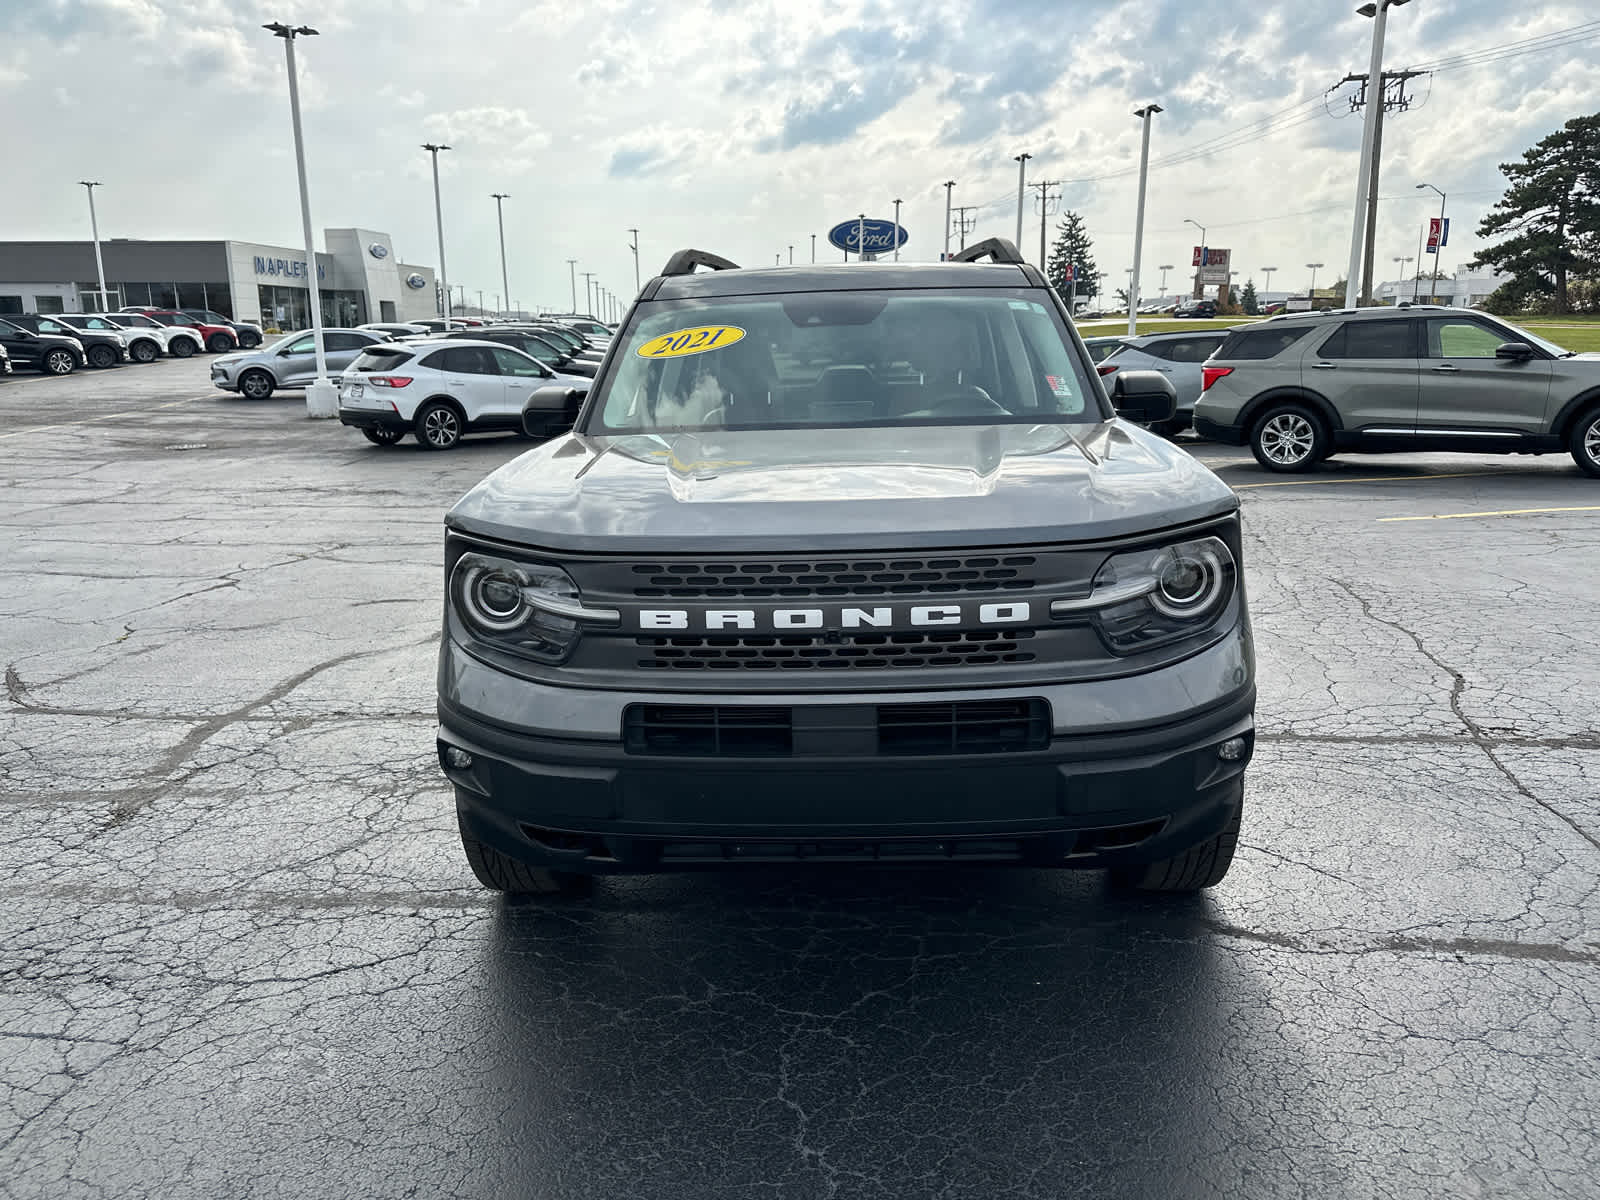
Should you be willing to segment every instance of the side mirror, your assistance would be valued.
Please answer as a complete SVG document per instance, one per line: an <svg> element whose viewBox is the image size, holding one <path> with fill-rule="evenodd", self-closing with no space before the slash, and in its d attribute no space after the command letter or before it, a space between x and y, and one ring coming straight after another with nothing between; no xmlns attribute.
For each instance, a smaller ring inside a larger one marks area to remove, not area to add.
<svg viewBox="0 0 1600 1200"><path fill-rule="evenodd" d="M1176 395L1174 386L1163 372L1149 370L1124 370L1115 375L1110 389L1112 402L1118 416L1142 424L1151 424L1172 419L1176 410Z"/></svg>
<svg viewBox="0 0 1600 1200"><path fill-rule="evenodd" d="M1497 348L1495 354L1495 358L1516 361L1526 361L1532 358L1533 348L1525 342L1514 342L1501 343Z"/></svg>
<svg viewBox="0 0 1600 1200"><path fill-rule="evenodd" d="M522 416L522 431L529 437L540 438L549 436L554 429L571 426L575 421L588 390L564 384L548 384L534 389L525 405Z"/></svg>

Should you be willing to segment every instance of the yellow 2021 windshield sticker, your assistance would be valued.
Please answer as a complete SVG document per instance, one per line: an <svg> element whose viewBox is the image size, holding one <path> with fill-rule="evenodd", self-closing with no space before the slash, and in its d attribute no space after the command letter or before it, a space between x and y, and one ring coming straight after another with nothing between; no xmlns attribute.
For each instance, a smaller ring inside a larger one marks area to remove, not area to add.
<svg viewBox="0 0 1600 1200"><path fill-rule="evenodd" d="M746 337L746 331L739 327L723 325L708 325L677 330L652 338L636 350L637 357L648 359L664 359L698 354L730 346Z"/></svg>

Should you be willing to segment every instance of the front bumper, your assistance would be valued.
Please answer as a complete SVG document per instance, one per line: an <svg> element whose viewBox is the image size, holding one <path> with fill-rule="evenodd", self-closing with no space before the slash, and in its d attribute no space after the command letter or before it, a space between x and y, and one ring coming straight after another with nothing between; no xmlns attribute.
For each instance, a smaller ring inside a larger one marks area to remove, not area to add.
<svg viewBox="0 0 1600 1200"><path fill-rule="evenodd" d="M1070 866L1128 865L1168 858L1224 829L1238 803L1254 740L1254 689L1248 633L1242 631L1193 658L1147 676L1036 688L834 696L823 694L755 697L617 693L546 687L498 675L446 643L441 656L439 752L465 829L479 840L525 862L594 873L679 869L746 861L991 861ZM890 704L1024 697L1046 700L1052 719L1047 745L998 753L885 754L848 746L769 757L699 756L631 751L622 739L623 711L635 704L789 707L815 721ZM1218 747L1242 738L1243 754L1224 761ZM616 719L603 733L590 725L607 709ZM513 714L499 704L511 697L499 684L520 694Z"/></svg>

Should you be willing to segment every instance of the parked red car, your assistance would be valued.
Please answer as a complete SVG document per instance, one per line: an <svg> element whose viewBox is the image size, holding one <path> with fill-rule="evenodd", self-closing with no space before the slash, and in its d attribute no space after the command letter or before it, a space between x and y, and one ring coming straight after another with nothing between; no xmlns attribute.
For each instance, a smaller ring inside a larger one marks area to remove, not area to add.
<svg viewBox="0 0 1600 1200"><path fill-rule="evenodd" d="M193 328L200 334L207 350L215 354L238 349L238 335L231 327L208 324L180 311L140 306L125 306L122 311L140 313L169 326L185 326Z"/></svg>

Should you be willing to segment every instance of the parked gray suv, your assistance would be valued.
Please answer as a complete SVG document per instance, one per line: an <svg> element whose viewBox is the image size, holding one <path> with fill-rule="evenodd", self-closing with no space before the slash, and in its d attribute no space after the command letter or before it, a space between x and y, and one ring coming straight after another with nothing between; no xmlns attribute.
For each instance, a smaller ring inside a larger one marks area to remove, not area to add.
<svg viewBox="0 0 1600 1200"><path fill-rule="evenodd" d="M1492 316L1445 306L1405 306L1295 314L1236 328L1204 366L1204 391L1194 410L1194 429L1204 438L1249 446L1262 467L1279 472L1306 471L1336 452L1470 451L1496 453L1570 452L1582 470L1600 478L1600 355L1576 354Z"/></svg>
<svg viewBox="0 0 1600 1200"><path fill-rule="evenodd" d="M267 399L275 390L303 388L316 378L314 332L307 330L288 335L265 347L254 351L220 356L211 363L211 380L216 388L238 392L251 399ZM323 328L324 358L330 378L336 378L370 346L392 340L389 334L380 331L363 329Z"/></svg>
<svg viewBox="0 0 1600 1200"><path fill-rule="evenodd" d="M1108 395L1056 294L1007 240L992 239L939 264L882 263L744 270L703 251L680 251L640 293L567 433L505 465L464 496L446 517L444 629L438 667L438 759L454 788L464 854L483 885L508 892L556 892L596 873L788 862L973 862L1108 868L1127 886L1183 892L1216 884L1227 870L1240 829L1244 771L1253 751L1254 667L1235 493L1189 455L1136 423L1171 419L1172 385L1156 372L1119 372ZM583 392L560 386L534 394L528 432L543 432L550 400L576 402Z"/></svg>
<svg viewBox="0 0 1600 1200"><path fill-rule="evenodd" d="M1104 379L1121 370L1158 370L1173 382L1176 396L1176 411L1172 420L1156 428L1156 432L1172 435L1191 427L1194 406L1202 392L1203 382L1202 364L1221 347L1227 336L1226 331L1180 331L1122 338L1119 346L1101 360L1097 370Z"/></svg>

